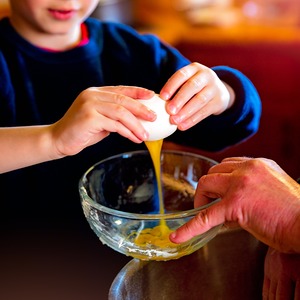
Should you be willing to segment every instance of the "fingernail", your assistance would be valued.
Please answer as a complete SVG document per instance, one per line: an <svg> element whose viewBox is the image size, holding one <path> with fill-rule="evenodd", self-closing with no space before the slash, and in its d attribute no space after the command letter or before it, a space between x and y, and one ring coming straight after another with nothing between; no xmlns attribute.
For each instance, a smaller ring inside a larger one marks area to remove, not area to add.
<svg viewBox="0 0 300 300"><path fill-rule="evenodd" d="M160 93L160 97L165 100L169 100L170 98L170 94L165 92L161 92L163 93Z"/></svg>
<svg viewBox="0 0 300 300"><path fill-rule="evenodd" d="M174 105L170 103L168 105L168 109L171 114L173 115L177 113L177 107Z"/></svg>
<svg viewBox="0 0 300 300"><path fill-rule="evenodd" d="M148 132L144 132L142 136L143 136L143 140L147 140L149 136Z"/></svg>
<svg viewBox="0 0 300 300"><path fill-rule="evenodd" d="M156 112L147 107L147 109L149 113L147 117L151 120L149 121L154 121L157 117L157 116Z"/></svg>
<svg viewBox="0 0 300 300"><path fill-rule="evenodd" d="M178 126L179 129L183 131L188 129L192 126L187 122L182 122L184 123L179 123Z"/></svg>
<svg viewBox="0 0 300 300"><path fill-rule="evenodd" d="M176 232L172 232L170 235L171 240L172 239L175 239L177 235Z"/></svg>
<svg viewBox="0 0 300 300"><path fill-rule="evenodd" d="M172 117L172 121L177 125L181 123L183 118L181 116L175 115L173 116Z"/></svg>

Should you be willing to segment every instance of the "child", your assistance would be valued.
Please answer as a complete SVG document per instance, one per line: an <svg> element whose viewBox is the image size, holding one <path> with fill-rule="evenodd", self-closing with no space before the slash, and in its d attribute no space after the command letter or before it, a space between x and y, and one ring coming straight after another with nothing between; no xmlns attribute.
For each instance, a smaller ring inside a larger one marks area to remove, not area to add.
<svg viewBox="0 0 300 300"><path fill-rule="evenodd" d="M153 113L137 102L132 100L129 96L136 98L146 98L150 95L154 95L154 92L141 88L135 87L124 87L101 87L97 89L90 89L81 94L74 102L62 119L50 125L12 127L0 128L0 143L1 147L0 166L0 173L1 173L47 161L61 158L70 155L76 154L83 149L100 141L108 135L110 131L115 131L137 143L148 137L148 133L145 132L139 121L130 114L129 110L124 110L118 115L117 104L113 102L114 98L117 100L123 99L124 109L127 102L135 108L137 116L141 118L150 116L150 121L154 117ZM117 129L113 120L108 119L103 123L103 115L97 111L101 102L96 100L95 106L93 103L93 94L101 95L105 96L108 91L110 94L111 104L111 110L117 110L114 114L118 119L119 125ZM134 135L135 131L139 134L138 129L142 132L140 139Z"/></svg>
<svg viewBox="0 0 300 300"><path fill-rule="evenodd" d="M136 117L141 117L147 120L154 120L155 116L140 106L134 93L129 86L142 87L160 94L168 103L167 109L171 116L171 121L178 125L179 130L170 137L172 141L210 151L220 150L247 138L256 132L258 128L261 110L260 100L256 90L248 78L236 70L222 66L211 69L197 63L192 63L175 50L151 35L140 35L128 26L88 18L98 4L96 0L74 1L26 0L11 0L11 17L0 20L0 127L12 127L53 124L62 117L76 98L69 115L75 120L83 120L85 115L92 120L91 131L99 133L98 139L95 134L92 142L102 141L73 156L39 164L1 175L0 184L5 205L1 218L8 225L11 211L15 214L10 226L17 225L21 222L23 229L27 226L67 226L76 227L80 219L85 223L80 205L77 185L80 177L91 165L104 158L118 153L146 148L142 142L147 137L144 129L139 124ZM64 122L60 122L54 126L56 133L63 129ZM117 91L118 86L126 86L131 92ZM150 98L150 92L146 91L145 99ZM63 155L76 154L68 151ZM105 138L108 132L117 132L110 134Z"/></svg>

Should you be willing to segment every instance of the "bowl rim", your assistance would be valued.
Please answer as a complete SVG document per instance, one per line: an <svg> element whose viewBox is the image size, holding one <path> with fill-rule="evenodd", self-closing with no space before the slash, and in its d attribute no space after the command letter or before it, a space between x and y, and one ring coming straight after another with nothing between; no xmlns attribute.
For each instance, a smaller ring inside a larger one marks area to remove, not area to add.
<svg viewBox="0 0 300 300"><path fill-rule="evenodd" d="M165 213L165 214L156 213L150 214L145 214L126 212L110 208L100 204L91 199L88 194L84 186L83 182L86 181L87 175L98 165L106 161L114 159L122 156L127 157L132 156L136 154L145 154L149 153L148 150L139 150L135 151L130 151L118 154L105 158L94 164L83 174L79 181L79 191L81 198L81 202L88 202L89 205L103 212L111 215L116 217L120 217L137 220L150 220L173 219L178 219L195 216L199 212L220 201L220 199L213 200L209 203L199 207L185 211ZM214 164L218 164L218 162L206 156L191 152L178 150L162 150L161 152L162 154L167 153L184 155L185 154L199 158L202 158L211 162Z"/></svg>

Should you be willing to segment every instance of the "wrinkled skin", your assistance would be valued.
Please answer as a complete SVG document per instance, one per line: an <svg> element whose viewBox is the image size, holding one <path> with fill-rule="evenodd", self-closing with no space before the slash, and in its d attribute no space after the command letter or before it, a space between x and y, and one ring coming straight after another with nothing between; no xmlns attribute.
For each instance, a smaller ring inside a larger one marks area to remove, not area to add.
<svg viewBox="0 0 300 300"><path fill-rule="evenodd" d="M214 199L220 198L222 200L199 213L196 217L180 228L175 233L170 235L171 241L180 243L206 231L215 226L222 223L226 226L239 226L248 231L261 241L270 246L265 261L265 269L263 291L263 300L279 300L300 299L300 185L281 169L274 161L262 158L253 159L242 157L228 158L210 169L207 175L203 176L199 181L195 197L195 208L207 203Z"/></svg>
<svg viewBox="0 0 300 300"><path fill-rule="evenodd" d="M269 248L265 261L265 266L263 292L263 300L279 300L300 299L300 254L288 254L279 252L271 248Z"/></svg>
<svg viewBox="0 0 300 300"><path fill-rule="evenodd" d="M239 226L248 231L261 241L281 252L300 253L300 185L281 169L274 161L262 158L253 159L241 157L224 159L220 164L212 167L209 171L208 174L200 178L196 192L195 199L195 208L209 202L213 199L220 198L220 201L204 210L170 236L171 241L181 243L188 240L194 236L205 232L215 226L222 223L226 226Z"/></svg>

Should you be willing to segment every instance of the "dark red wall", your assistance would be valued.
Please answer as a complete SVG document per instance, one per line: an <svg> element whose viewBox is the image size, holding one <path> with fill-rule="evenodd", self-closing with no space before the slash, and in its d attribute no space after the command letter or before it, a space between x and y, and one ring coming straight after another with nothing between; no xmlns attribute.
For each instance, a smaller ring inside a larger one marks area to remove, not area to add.
<svg viewBox="0 0 300 300"><path fill-rule="evenodd" d="M240 155L244 156L265 157L273 159L293 177L296 178L300 177L300 89L300 43L269 43L248 44L220 44L180 43L175 47L190 59L211 67L217 65L227 65L238 69L250 78L255 85L259 92L262 100L263 110L260 129L257 134L245 142L237 146L217 154L207 154L211 157L220 160L222 157Z"/></svg>

